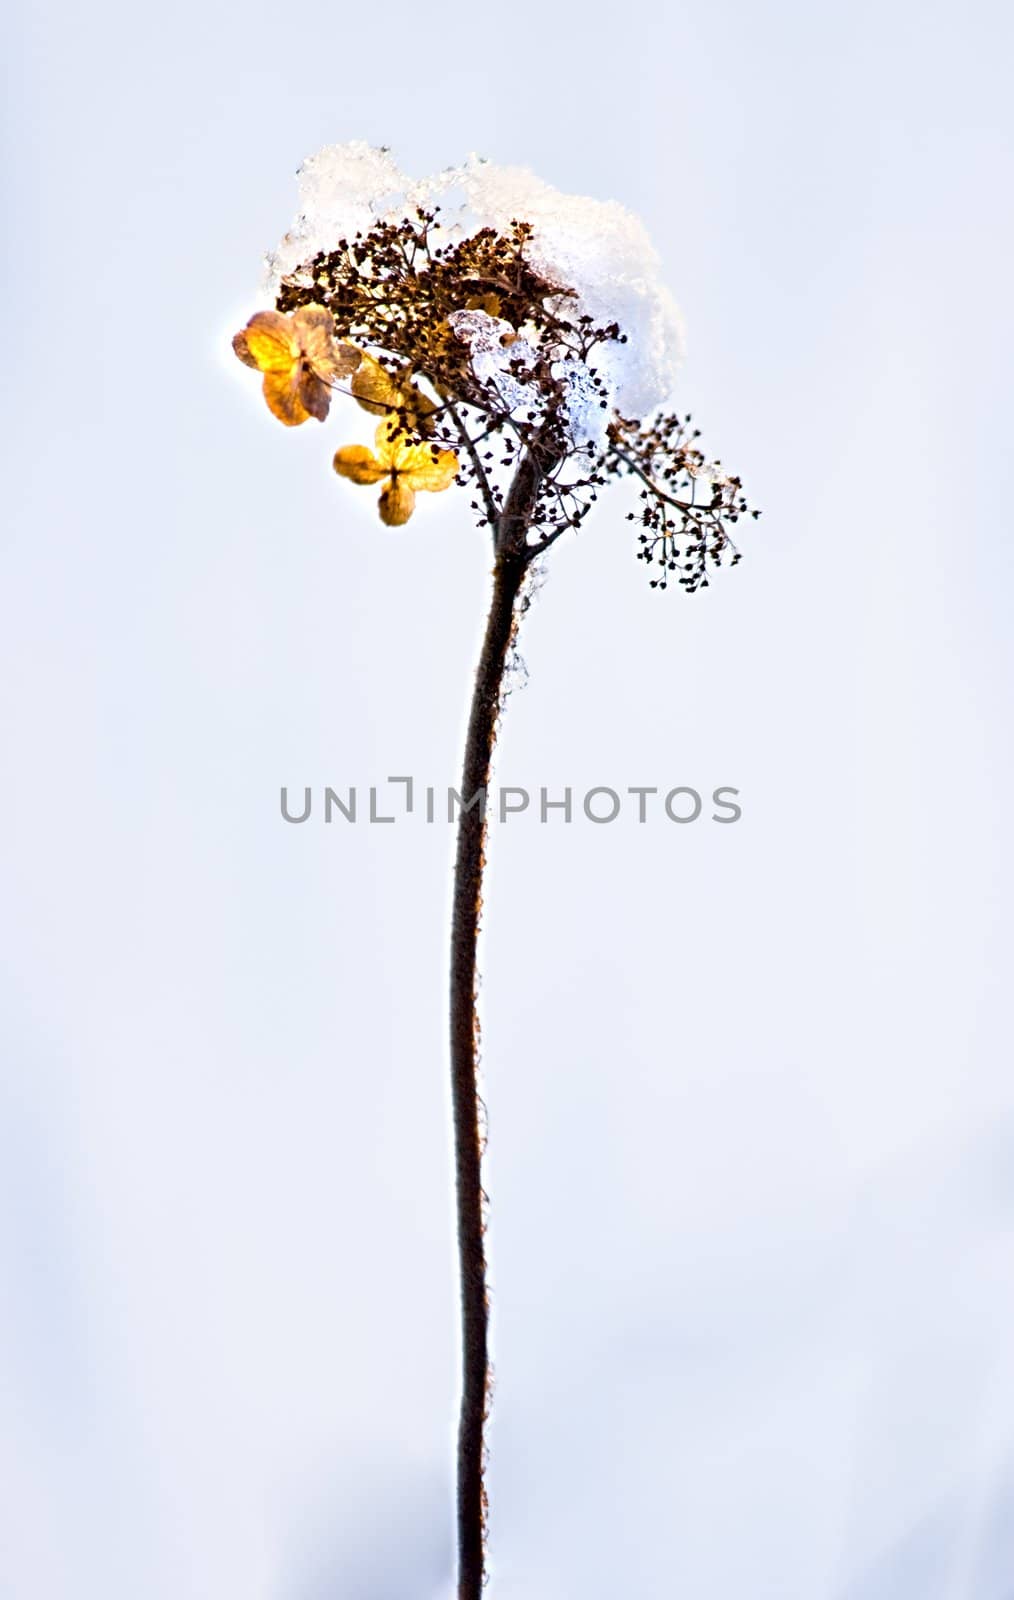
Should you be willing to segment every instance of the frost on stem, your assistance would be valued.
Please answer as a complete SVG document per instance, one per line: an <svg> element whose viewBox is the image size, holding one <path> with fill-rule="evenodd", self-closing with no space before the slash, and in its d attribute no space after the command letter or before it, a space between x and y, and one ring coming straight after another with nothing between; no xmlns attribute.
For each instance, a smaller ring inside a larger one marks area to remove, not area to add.
<svg viewBox="0 0 1014 1600"><path fill-rule="evenodd" d="M672 574L688 592L708 584L707 569L739 559L728 530L747 510L739 480L706 463L684 418L652 415L671 389L682 351L681 321L659 274L659 261L641 223L616 203L563 195L528 172L475 159L418 183L401 173L389 153L355 142L319 151L300 171L300 214L268 262L268 281L279 317L329 316L337 348L353 352L359 363L345 391L377 419L375 445L344 445L334 456L335 471L358 484L384 483L379 509L383 521L395 526L411 517L419 490L443 490L454 480L468 489L477 519L501 542L512 519L508 494L522 466L527 474L524 529L514 533L532 558L584 520L601 491L614 479L632 477L641 488L640 557L658 569L651 586L665 589ZM294 331L284 378L270 381L306 386L304 355Z"/></svg>

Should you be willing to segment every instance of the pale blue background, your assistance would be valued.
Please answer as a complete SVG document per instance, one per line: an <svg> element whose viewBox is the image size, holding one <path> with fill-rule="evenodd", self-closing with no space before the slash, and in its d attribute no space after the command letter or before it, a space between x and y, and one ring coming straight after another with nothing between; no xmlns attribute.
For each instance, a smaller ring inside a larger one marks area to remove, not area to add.
<svg viewBox="0 0 1014 1600"><path fill-rule="evenodd" d="M456 1332L444 1054L444 943L452 837L446 827L288 828L278 818L278 785L454 781L489 554L452 495L394 533L327 466L335 444L361 436L361 413L288 433L273 423L226 341L252 309L261 256L291 219L298 161L325 141L386 141L419 174L479 152L531 165L563 189L622 199L645 216L689 325L690 355L678 396L766 510L739 569L696 599L648 593L617 495L553 563L523 640L532 684L510 704L499 768L504 783L738 785L745 811L737 827L511 825L493 839L485 1010L497 1387L491 1480L494 1600L1007 1600L1014 1591L1014 1095L1010 1067L1011 112L1009 11L997 5L570 7L217 7L183 2L171 9L41 3L9 27L2 587L2 1226L0 1594L23 1600L448 1600Z"/></svg>

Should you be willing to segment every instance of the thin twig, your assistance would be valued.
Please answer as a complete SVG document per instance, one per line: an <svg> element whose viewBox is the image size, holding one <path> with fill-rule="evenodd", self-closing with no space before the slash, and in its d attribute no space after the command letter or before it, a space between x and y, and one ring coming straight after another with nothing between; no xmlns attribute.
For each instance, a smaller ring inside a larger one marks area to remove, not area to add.
<svg viewBox="0 0 1014 1600"><path fill-rule="evenodd" d="M641 479L658 499L673 506L684 513L701 514L711 508L697 505L693 500L689 502L679 500L663 491L639 465L634 459L614 444L610 452L623 461L630 471ZM696 486L696 478L692 477L692 484Z"/></svg>
<svg viewBox="0 0 1014 1600"><path fill-rule="evenodd" d="M444 390L438 389L442 399L449 410L456 427L460 441L469 455L486 511L488 520L493 531L494 541L496 536L496 527L499 511L490 482L466 425L462 422L455 403Z"/></svg>

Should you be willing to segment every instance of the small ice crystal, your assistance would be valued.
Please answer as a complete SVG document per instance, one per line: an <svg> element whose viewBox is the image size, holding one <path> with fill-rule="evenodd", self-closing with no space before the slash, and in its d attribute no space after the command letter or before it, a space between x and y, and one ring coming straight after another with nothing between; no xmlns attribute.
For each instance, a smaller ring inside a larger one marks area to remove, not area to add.
<svg viewBox="0 0 1014 1600"><path fill-rule="evenodd" d="M571 358L553 365L553 375L563 383L565 394L565 413L569 433L575 445L581 448L596 449L604 444L608 425L613 409L610 384L601 374L596 378L584 362Z"/></svg>
<svg viewBox="0 0 1014 1600"><path fill-rule="evenodd" d="M447 321L457 337L469 345L473 372L483 385L493 390L504 407L512 414L525 407L532 408L540 402L538 392L523 375L524 371L534 369L538 354L527 340L517 335L510 323L480 310L463 310L451 314Z"/></svg>

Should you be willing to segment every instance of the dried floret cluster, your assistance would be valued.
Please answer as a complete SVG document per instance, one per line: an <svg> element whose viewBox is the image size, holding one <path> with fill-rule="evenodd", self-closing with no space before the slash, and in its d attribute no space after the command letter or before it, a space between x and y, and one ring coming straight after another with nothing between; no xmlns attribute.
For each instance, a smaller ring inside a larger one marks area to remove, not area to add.
<svg viewBox="0 0 1014 1600"><path fill-rule="evenodd" d="M533 262L533 226L517 219L501 230L484 226L464 236L433 207L415 206L334 242L277 279L276 310L257 314L233 342L240 359L264 372L264 394L273 413L289 426L328 413L331 392L344 392L377 419L373 445L345 444L333 456L334 471L358 485L382 485L378 513L389 526L408 522L420 491L439 492L455 481L468 491L478 524L491 528L497 548L508 537L534 556L583 522L603 487L631 475L641 484L640 557L658 570L651 586L665 589L672 575L690 593L708 583L708 570L739 559L728 530L748 510L739 481L703 458L687 418L670 415L646 421L623 418L616 405L614 351L631 337L619 322L597 323L572 285L550 280ZM524 528L511 527L511 487L524 477Z"/></svg>
<svg viewBox="0 0 1014 1600"><path fill-rule="evenodd" d="M750 508L744 496L740 477L723 473L720 461L708 461L695 443L700 431L691 427L692 416L672 413L642 424L618 421L610 427L610 461L617 471L627 470L641 481L641 511L627 513L627 520L640 525L638 558L659 569L659 575L650 579L650 587L666 590L670 575L679 573L677 583L690 593L709 585L708 567L721 568L726 557L731 567L742 559L728 529L743 517L759 518L760 511Z"/></svg>

